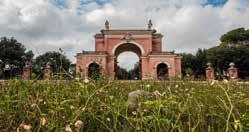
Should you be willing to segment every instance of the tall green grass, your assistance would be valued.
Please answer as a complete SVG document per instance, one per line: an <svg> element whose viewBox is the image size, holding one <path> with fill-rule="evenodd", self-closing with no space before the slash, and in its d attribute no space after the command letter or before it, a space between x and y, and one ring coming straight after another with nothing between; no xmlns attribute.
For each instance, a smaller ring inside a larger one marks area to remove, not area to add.
<svg viewBox="0 0 249 132"><path fill-rule="evenodd" d="M28 131L27 126L31 127L30 131L63 131L67 130L78 131L190 131L223 131L249 131L249 86L245 84L229 83L216 83L211 85L207 83L179 82L144 82L140 81L136 82L99 80L94 82L86 83L78 81L32 81L12 80L0 85L0 131L14 131L19 130ZM127 101L129 92L140 89L152 92L157 90L161 93L157 96L152 96L142 99L139 109L131 114L127 113ZM84 122L80 127L75 124L77 122Z"/></svg>

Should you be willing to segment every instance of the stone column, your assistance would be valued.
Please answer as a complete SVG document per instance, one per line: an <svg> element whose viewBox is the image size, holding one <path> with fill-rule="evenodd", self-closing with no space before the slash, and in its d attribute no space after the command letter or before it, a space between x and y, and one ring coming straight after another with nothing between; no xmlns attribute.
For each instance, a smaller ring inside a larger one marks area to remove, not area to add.
<svg viewBox="0 0 249 132"><path fill-rule="evenodd" d="M52 69L49 63L47 63L45 67L44 74L44 80L50 80L51 79Z"/></svg>
<svg viewBox="0 0 249 132"><path fill-rule="evenodd" d="M234 63L232 62L229 64L230 68L228 68L228 74L231 80L232 79L238 79L238 69L236 68Z"/></svg>
<svg viewBox="0 0 249 132"><path fill-rule="evenodd" d="M152 74L148 74L147 70L148 72L148 58L144 56L141 56L141 80L145 80L152 79L152 76L149 76ZM154 72L152 70L149 72Z"/></svg>
<svg viewBox="0 0 249 132"><path fill-rule="evenodd" d="M23 75L22 73L23 79L29 80L30 78L31 80L31 67L29 62L26 62L25 67L23 69Z"/></svg>
<svg viewBox="0 0 249 132"><path fill-rule="evenodd" d="M115 78L115 66L116 60L116 56L111 55L109 58L108 66L108 70L110 78L114 80Z"/></svg>
<svg viewBox="0 0 249 132"><path fill-rule="evenodd" d="M207 63L206 74L206 78L208 81L213 80L215 79L214 72L214 70L211 63Z"/></svg>
<svg viewBox="0 0 249 132"><path fill-rule="evenodd" d="M88 66L86 66L84 70L84 71L83 75L84 79L88 79Z"/></svg>

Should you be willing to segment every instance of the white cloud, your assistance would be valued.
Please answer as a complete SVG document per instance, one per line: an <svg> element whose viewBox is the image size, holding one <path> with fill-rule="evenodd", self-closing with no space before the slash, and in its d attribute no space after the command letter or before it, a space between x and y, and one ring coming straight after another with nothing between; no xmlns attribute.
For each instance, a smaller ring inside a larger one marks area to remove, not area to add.
<svg viewBox="0 0 249 132"><path fill-rule="evenodd" d="M152 19L155 28L164 35L163 44L164 50L174 50L178 52L193 52L200 48L207 48L218 44L220 35L232 29L239 27L249 28L249 3L244 0L230 0L224 5L220 7L214 7L210 5L206 6L201 6L206 0L135 0L112 0L103 5L99 5L96 1L86 0L84 5L80 5L80 0L65 0L65 8L60 8L50 2L52 0L0 0L0 36L13 36L23 43L28 48L32 49L35 53L40 54L50 50L56 50L60 47L67 51L67 54L73 61L75 54L81 50L94 50L94 44L93 35L103 28L105 20L109 19L111 28L146 28L148 19Z"/></svg>

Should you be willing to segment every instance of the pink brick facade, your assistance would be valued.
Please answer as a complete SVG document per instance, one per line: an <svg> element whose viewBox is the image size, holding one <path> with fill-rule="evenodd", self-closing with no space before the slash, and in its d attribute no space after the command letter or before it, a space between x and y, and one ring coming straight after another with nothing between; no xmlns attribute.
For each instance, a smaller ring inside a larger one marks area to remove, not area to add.
<svg viewBox="0 0 249 132"><path fill-rule="evenodd" d="M125 51L131 51L137 54L140 58L140 73L141 79L158 79L157 70L157 65L163 63L167 65L168 75L167 73L168 78L181 77L181 57L173 52L168 52L162 51L162 35L156 32L156 30L146 29L148 30L131 30L109 29L109 25L107 29L103 30L99 33L95 35L95 51L83 51L82 53L78 53L77 56L76 71L78 76L80 76L84 78L88 78L88 69L89 64L93 63L97 63L100 67L101 74L112 79L115 79L115 64L117 56L121 53Z"/></svg>

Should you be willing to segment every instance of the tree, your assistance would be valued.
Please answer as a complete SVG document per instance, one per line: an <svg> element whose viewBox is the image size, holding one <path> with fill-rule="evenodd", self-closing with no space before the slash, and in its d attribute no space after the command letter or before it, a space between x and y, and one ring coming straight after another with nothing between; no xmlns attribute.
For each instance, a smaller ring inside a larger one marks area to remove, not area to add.
<svg viewBox="0 0 249 132"><path fill-rule="evenodd" d="M236 44L241 41L249 41L249 30L245 30L244 28L239 28L232 30L221 36L220 41L223 43L227 43Z"/></svg>
<svg viewBox="0 0 249 132"><path fill-rule="evenodd" d="M25 47L19 42L16 39L12 38L9 39L5 37L2 37L0 41L0 59L3 61L4 65L8 64L11 66L12 70L12 75L14 76L21 73L26 60L30 60L32 59L34 55L32 51L31 50L27 51Z"/></svg>
<svg viewBox="0 0 249 132"><path fill-rule="evenodd" d="M192 72L193 70L196 71L197 67L196 58L195 56L191 54L183 53L182 55L181 53L182 59L182 71L183 75L189 74L188 73L188 72L191 68Z"/></svg>
<svg viewBox="0 0 249 132"><path fill-rule="evenodd" d="M222 43L220 45L212 47L208 49L199 49L196 54L197 55L187 54L182 54L182 67L183 75L186 75L186 71L187 72L192 70L195 76L196 77L197 77L205 75L205 71L206 65L207 62L211 62L217 73L222 74L228 70L230 62L234 62L239 70L239 76L240 78L244 78L249 77L249 30L245 30L244 28L239 28L230 31L223 35L222 35L220 39Z"/></svg>
<svg viewBox="0 0 249 132"><path fill-rule="evenodd" d="M58 72L56 71L61 72L57 70L67 71L69 70L70 64L71 63L69 59L65 58L67 57L60 52L50 51L48 52L47 52L37 57L36 58L33 64L33 69L36 74L39 73L43 72L44 69L47 63L49 63L51 66L53 70L53 72Z"/></svg>
<svg viewBox="0 0 249 132"><path fill-rule="evenodd" d="M225 70L226 72L229 67L230 62L234 62L239 70L239 74L240 78L244 78L249 76L249 54L249 47L244 45L238 46L232 46L234 47L221 45L219 46L218 46L211 48L208 50L207 59L208 60L213 64L216 69L216 71L222 74Z"/></svg>
<svg viewBox="0 0 249 132"><path fill-rule="evenodd" d="M138 63L134 64L134 65L133 69L131 69L128 71L129 77L128 79L134 80L135 79L140 79L140 73L139 69L140 71L139 67L139 63Z"/></svg>
<svg viewBox="0 0 249 132"><path fill-rule="evenodd" d="M195 75L200 76L198 75L203 75L205 74L205 70L207 62L208 62L207 57L207 53L209 52L205 49L198 49L197 53L196 54L196 64L198 64L196 67Z"/></svg>
<svg viewBox="0 0 249 132"><path fill-rule="evenodd" d="M116 69L115 73L116 71L115 75L116 73L116 78L119 80L127 80L128 78L128 74L129 74L126 69L121 67L117 65Z"/></svg>

